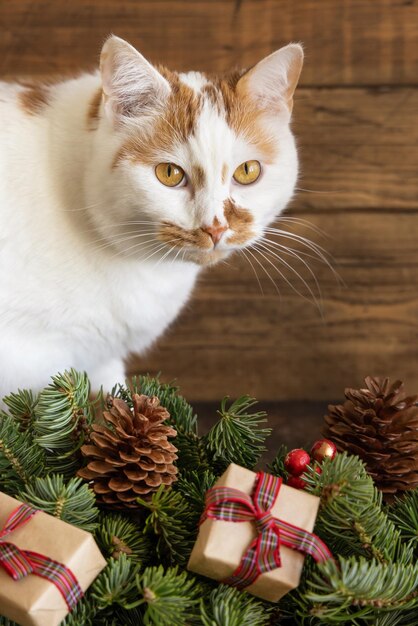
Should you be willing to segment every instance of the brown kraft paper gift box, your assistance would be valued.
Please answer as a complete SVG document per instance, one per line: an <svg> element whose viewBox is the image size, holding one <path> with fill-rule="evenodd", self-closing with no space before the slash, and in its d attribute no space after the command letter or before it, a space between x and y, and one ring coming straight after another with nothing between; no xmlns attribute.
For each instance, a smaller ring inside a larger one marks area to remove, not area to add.
<svg viewBox="0 0 418 626"><path fill-rule="evenodd" d="M197 539L189 560L188 569L194 572L219 581L229 577L238 567L247 548L256 536L256 530L254 522L240 522L206 519L201 525ZM277 601L289 591L298 586L304 562L304 555L285 546L280 545L281 567L262 574L249 586L244 589L255 596L270 601ZM288 522L309 532L313 531L320 501L317 497L282 484L277 498L271 510L274 517ZM217 481L215 486L232 487L251 496L256 479L256 473L232 463Z"/></svg>
<svg viewBox="0 0 418 626"><path fill-rule="evenodd" d="M3 538L3 541L14 544L23 550L30 550L44 555L67 566L73 573L84 592L105 566L106 562L98 548L91 534L42 512L38 512L24 525ZM31 574L18 581L14 581L6 572L0 562L0 615L15 621L22 626L56 626L65 618L69 611L64 599L53 583L38 576ZM8 517L22 503L0 492L0 533Z"/></svg>

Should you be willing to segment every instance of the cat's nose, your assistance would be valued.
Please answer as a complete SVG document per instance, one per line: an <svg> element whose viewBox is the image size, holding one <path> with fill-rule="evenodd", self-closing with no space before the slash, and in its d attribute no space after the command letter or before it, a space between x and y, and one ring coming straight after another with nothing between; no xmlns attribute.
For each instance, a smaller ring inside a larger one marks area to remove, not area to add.
<svg viewBox="0 0 418 626"><path fill-rule="evenodd" d="M210 226L206 226L202 228L203 231L209 234L213 241L214 245L216 245L220 240L224 232L228 229L228 225L222 225L218 222L214 223Z"/></svg>

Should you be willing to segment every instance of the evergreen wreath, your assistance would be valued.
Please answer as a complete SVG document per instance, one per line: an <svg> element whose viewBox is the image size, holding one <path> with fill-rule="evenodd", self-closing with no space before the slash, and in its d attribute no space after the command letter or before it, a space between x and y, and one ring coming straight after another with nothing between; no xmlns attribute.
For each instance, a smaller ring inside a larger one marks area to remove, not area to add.
<svg viewBox="0 0 418 626"><path fill-rule="evenodd" d="M205 493L231 461L252 470L261 457L270 429L266 427L266 414L252 410L256 400L245 396L231 403L225 400L221 404L218 421L206 435L199 436L197 415L175 387L146 376L136 377L129 386L116 386L111 395L133 408L135 394L156 397L169 414L164 425L178 432L173 442L178 450L178 479L170 486L162 484L147 498L138 498L138 509L112 510L111 506L99 508L93 488L77 474L86 464L80 448L89 444L92 426L99 408L107 410L103 396L91 400L89 380L85 374L73 370L54 376L49 386L36 397L28 391L19 391L3 399L8 409L0 412L0 490L58 518L93 533L108 564L70 615L62 623L66 626L273 626L297 624L346 624L384 626L410 626L418 622L418 488L388 505L383 504L381 495L360 459L345 452L323 462L321 474L309 467L306 477L306 490L322 498L315 531L328 545L337 559L317 565L307 557L300 586L277 604L267 603L235 589L189 573L185 567L197 533L197 524L203 508ZM285 476L284 461L287 451L283 446L268 469L273 474ZM16 626L12 622L0 616L0 626Z"/></svg>

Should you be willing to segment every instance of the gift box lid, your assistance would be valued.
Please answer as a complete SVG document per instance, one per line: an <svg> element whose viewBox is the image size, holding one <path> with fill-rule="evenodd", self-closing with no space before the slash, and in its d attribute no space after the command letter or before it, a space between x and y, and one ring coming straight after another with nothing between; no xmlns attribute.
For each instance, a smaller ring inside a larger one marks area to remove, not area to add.
<svg viewBox="0 0 418 626"><path fill-rule="evenodd" d="M206 519L200 527L199 534L188 563L188 569L218 580L223 580L232 574L240 563L247 548L256 536L256 527L254 522L240 522ZM280 546L281 567L261 575L246 591L268 600L275 601L288 591L296 587L299 583L304 561L304 555L285 546ZM320 502L319 498L303 491L282 484L277 498L272 507L272 515L309 532L313 530ZM256 473L232 463L214 485L220 487L233 487L251 496L256 479Z"/></svg>

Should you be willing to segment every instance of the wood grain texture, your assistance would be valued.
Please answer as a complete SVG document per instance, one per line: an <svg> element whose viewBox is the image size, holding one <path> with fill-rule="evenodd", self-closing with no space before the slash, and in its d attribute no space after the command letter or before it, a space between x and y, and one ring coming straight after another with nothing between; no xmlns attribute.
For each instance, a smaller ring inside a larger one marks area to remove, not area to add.
<svg viewBox="0 0 418 626"><path fill-rule="evenodd" d="M412 0L127 0L120 1L112 0L19 0L15 2L1 0L0 5L0 72L2 76L69 72L96 65L101 44L111 31L127 39L154 61L162 62L176 69L199 69L211 71L223 71L232 65L247 66L289 41L302 41L306 48L306 66L301 81L307 85L335 85L418 84L418 4Z"/></svg>
<svg viewBox="0 0 418 626"><path fill-rule="evenodd" d="M294 204L296 210L331 210L351 208L402 209L415 209L418 205L418 88L375 88L299 89L296 96L293 127L299 143L301 162L301 176L297 186L314 190L319 193L303 193Z"/></svg>
<svg viewBox="0 0 418 626"><path fill-rule="evenodd" d="M359 211L308 216L313 224L326 230L331 236L323 241L313 232L310 237L324 245L335 258L336 268L346 285L339 288L330 269L319 265L314 266L323 296L323 319L315 307L292 291L282 278L277 283L282 294L281 300L269 279L253 260L264 292L262 296L251 269L243 260L233 259L230 266L221 266L203 275L195 296L180 319L147 358L135 362L131 370L156 372L163 368L165 380L177 378L186 396L194 400L214 400L225 394L236 395L249 393L265 400L302 399L316 400L337 397L351 381L361 381L366 374L390 374L414 382L417 372L418 319L418 214ZM288 268L281 267L282 274L307 296L307 290ZM300 264L297 268L313 289L313 282ZM267 264L272 276L279 277ZM299 233L307 235L308 231L298 229Z"/></svg>

